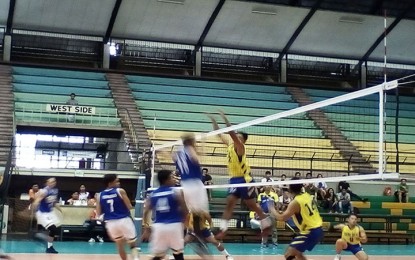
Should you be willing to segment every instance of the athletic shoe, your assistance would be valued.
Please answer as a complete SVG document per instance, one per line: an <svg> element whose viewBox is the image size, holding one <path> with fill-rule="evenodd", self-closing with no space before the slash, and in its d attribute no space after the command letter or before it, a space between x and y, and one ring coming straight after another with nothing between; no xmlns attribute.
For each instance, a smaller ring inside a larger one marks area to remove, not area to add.
<svg viewBox="0 0 415 260"><path fill-rule="evenodd" d="M234 260L234 259L231 255L227 255L226 258L226 260Z"/></svg>
<svg viewBox="0 0 415 260"><path fill-rule="evenodd" d="M275 247L278 247L278 243L274 242L271 244L271 245Z"/></svg>
<svg viewBox="0 0 415 260"><path fill-rule="evenodd" d="M52 245L51 247L47 248L45 252L49 254L58 254L58 253L53 247Z"/></svg>
<svg viewBox="0 0 415 260"><path fill-rule="evenodd" d="M103 237L99 236L97 236L98 241L101 243L103 243L104 242Z"/></svg>
<svg viewBox="0 0 415 260"><path fill-rule="evenodd" d="M261 248L267 248L268 246L268 244L266 243L261 243Z"/></svg>
<svg viewBox="0 0 415 260"><path fill-rule="evenodd" d="M334 259L335 260L341 260L341 256L340 255L336 255Z"/></svg>
<svg viewBox="0 0 415 260"><path fill-rule="evenodd" d="M93 238L91 238L87 241L90 243L94 243L97 241Z"/></svg>

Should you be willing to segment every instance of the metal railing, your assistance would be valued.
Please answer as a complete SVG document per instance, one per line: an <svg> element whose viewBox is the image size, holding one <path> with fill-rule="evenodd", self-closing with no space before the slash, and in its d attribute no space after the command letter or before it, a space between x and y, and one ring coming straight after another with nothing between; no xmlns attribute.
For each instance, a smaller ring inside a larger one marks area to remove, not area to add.
<svg viewBox="0 0 415 260"><path fill-rule="evenodd" d="M126 108L120 107L122 108L118 108L118 113L120 117L123 116L125 120L121 121L127 123L127 125L125 126L128 130L132 138L133 143L135 150L135 154L136 152L137 159L136 163L139 163L139 159L140 155L139 150L140 147L139 146L138 138L136 129L131 117L129 110Z"/></svg>

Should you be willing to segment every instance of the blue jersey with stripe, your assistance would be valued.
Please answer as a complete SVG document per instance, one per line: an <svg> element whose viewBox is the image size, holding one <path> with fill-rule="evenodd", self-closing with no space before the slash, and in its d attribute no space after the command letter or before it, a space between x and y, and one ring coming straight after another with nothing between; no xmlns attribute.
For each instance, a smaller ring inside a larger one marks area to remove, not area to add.
<svg viewBox="0 0 415 260"><path fill-rule="evenodd" d="M123 218L130 217L130 211L125 204L123 200L119 191L119 188L111 188L105 190L100 193L99 197L99 201L101 208L102 212L104 215L104 219L107 220L121 219Z"/></svg>
<svg viewBox="0 0 415 260"><path fill-rule="evenodd" d="M57 201L58 195L58 189L54 188L45 187L42 191L42 192L47 195L40 201L38 210L41 212L50 212L52 211L54 206Z"/></svg>
<svg viewBox="0 0 415 260"><path fill-rule="evenodd" d="M154 223L163 223L165 224L182 222L183 214L180 212L178 200L176 196L176 191L173 187L165 186L160 186L158 189L154 190L150 196L150 202L155 214L155 218Z"/></svg>
<svg viewBox="0 0 415 260"><path fill-rule="evenodd" d="M175 162L177 170L180 172L181 176L181 180L194 179L198 179L202 180L202 172L199 163L192 160L187 148L183 146L183 148L179 150L176 154L176 160Z"/></svg>

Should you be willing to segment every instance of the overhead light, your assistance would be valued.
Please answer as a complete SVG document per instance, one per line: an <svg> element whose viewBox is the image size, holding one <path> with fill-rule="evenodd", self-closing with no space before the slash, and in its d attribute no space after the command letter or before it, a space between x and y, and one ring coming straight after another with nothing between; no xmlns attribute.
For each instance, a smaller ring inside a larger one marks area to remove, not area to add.
<svg viewBox="0 0 415 260"><path fill-rule="evenodd" d="M364 22L364 18L360 17L352 16L342 16L339 18L339 22L347 23L362 24Z"/></svg>
<svg viewBox="0 0 415 260"><path fill-rule="evenodd" d="M175 4L179 4L183 5L185 1L186 0L156 0L159 2L164 3Z"/></svg>
<svg viewBox="0 0 415 260"><path fill-rule="evenodd" d="M276 9L272 7L258 6L257 7L253 7L251 11L252 13L257 14L271 15L275 15L277 14L277 10Z"/></svg>

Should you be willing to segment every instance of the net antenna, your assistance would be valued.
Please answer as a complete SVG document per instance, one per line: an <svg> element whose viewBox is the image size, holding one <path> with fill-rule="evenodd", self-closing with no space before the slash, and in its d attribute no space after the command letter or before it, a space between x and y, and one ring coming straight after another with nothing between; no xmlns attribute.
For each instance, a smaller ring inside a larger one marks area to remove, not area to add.
<svg viewBox="0 0 415 260"><path fill-rule="evenodd" d="M289 110L252 120L228 127L205 133L195 135L196 140L203 140L206 138L220 134L226 133L230 131L234 131L248 127L255 126L287 117L332 105L375 94L379 94L380 99L379 106L379 152L379 163L377 173L351 176L334 177L328 178L323 178L326 182L344 180L357 180L380 179L395 179L399 178L399 174L395 173L384 174L384 151L383 147L384 137L384 94L386 90L394 89L398 87L398 80L383 83L369 88L363 89L328 99L302 106ZM181 139L154 146L154 152L161 151L164 149L182 145ZM213 185L208 188L223 187L242 187L244 184L237 184L233 185ZM261 182L256 184L247 184L253 186L261 186ZM295 181L289 181L289 183L293 183ZM297 182L300 183L304 181L302 180Z"/></svg>

